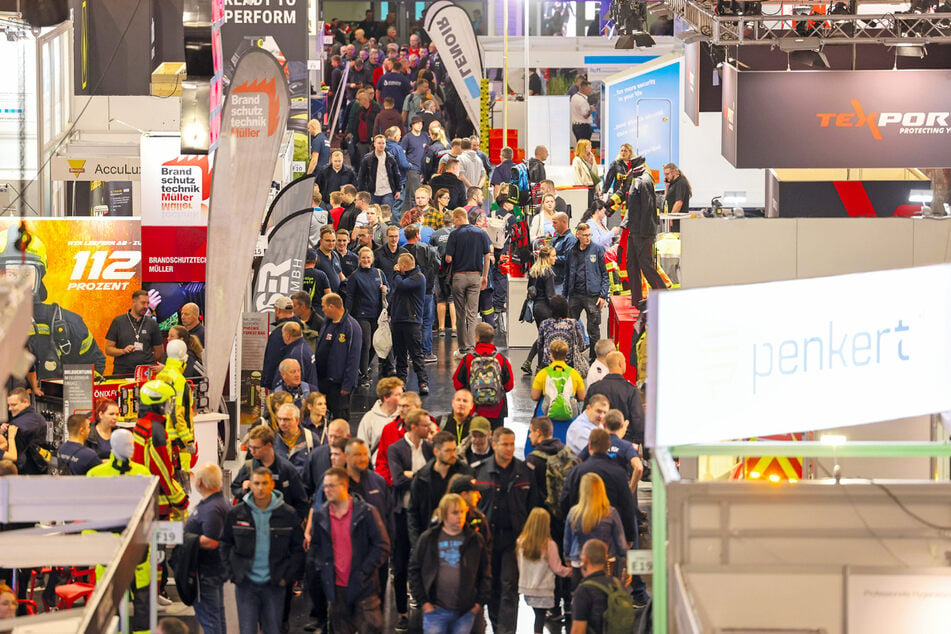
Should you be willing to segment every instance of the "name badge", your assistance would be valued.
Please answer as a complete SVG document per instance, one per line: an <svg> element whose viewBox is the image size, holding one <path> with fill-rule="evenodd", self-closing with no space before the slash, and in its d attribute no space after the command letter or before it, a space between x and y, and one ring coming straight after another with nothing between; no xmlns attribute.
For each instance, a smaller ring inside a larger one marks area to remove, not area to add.
<svg viewBox="0 0 951 634"><path fill-rule="evenodd" d="M135 351L139 352L143 350L143 346L142 342L136 341L133 345L134 351Z"/></svg>

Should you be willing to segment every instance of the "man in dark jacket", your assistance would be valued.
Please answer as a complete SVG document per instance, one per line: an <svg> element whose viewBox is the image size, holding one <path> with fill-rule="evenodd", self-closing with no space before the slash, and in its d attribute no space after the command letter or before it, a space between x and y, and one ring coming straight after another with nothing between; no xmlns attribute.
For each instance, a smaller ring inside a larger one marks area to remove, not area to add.
<svg viewBox="0 0 951 634"><path fill-rule="evenodd" d="M342 298L338 294L330 293L323 296L322 301L323 311L327 318L319 333L316 354L316 363L319 390L327 396L328 407L334 418L350 419L350 395L357 384L360 366L360 357L362 342L362 331L358 322L345 311Z"/></svg>
<svg viewBox="0 0 951 634"><path fill-rule="evenodd" d="M371 203L389 205L392 209L400 198L401 182L400 172L395 158L386 152L386 138L380 134L373 137L373 149L363 156L360 166L357 183L358 188L371 193ZM383 166L379 166L382 160Z"/></svg>
<svg viewBox="0 0 951 634"><path fill-rule="evenodd" d="M324 474L323 489L327 502L314 513L313 535L305 537L305 547L316 549L315 557L326 596L331 598L331 620L335 634L382 633L384 625L380 598L378 571L390 554L390 541L378 511L368 503L350 495L348 474L344 469L332 468Z"/></svg>
<svg viewBox="0 0 951 634"><path fill-rule="evenodd" d="M408 253L404 253L399 256L398 263L399 272L394 276L390 296L390 323L392 334L397 377L405 382L408 374L408 366L407 357L411 358L418 381L420 395L429 395L428 377L422 352L421 333L425 295L426 279L417 266L414 257Z"/></svg>
<svg viewBox="0 0 951 634"><path fill-rule="evenodd" d="M221 539L222 559L229 578L234 582L241 631L256 631L259 625L265 634L277 634L280 630L281 612L286 586L293 583L301 571L303 536L299 517L291 506L285 503L281 493L274 490L275 482L271 470L266 467L256 467L251 475L250 490L229 513Z"/></svg>
<svg viewBox="0 0 951 634"><path fill-rule="evenodd" d="M283 497L283 501L293 507L302 520L308 512L308 498L300 476L294 466L287 460L276 454L274 447L275 434L269 425L261 424L252 428L248 435L247 447L252 456L238 471L231 483L231 494L236 499L241 499L251 487L251 477L255 469L266 466L272 472L275 488Z"/></svg>
<svg viewBox="0 0 951 634"><path fill-rule="evenodd" d="M435 318L435 302L434 297L435 285L438 274L440 262L436 250L427 244L419 242L419 225L410 225L404 228L404 232L407 242L402 248L414 256L416 263L426 280L426 284L421 331L422 352L426 363L434 363L438 360L432 350L433 344L432 329Z"/></svg>
<svg viewBox="0 0 951 634"><path fill-rule="evenodd" d="M372 131L372 125L380 111L380 106L372 97L372 89L358 91L355 102L351 107L350 115L348 121L348 131L351 136L350 140L351 146L350 153L351 165L357 165L361 158L371 150L373 140Z"/></svg>
<svg viewBox="0 0 951 634"><path fill-rule="evenodd" d="M655 185L642 155L631 160L632 167L629 178L631 183L627 198L628 214L622 222L622 228L626 227L629 231L628 238L626 263L631 291L632 305L640 308L643 301L639 274L643 274L650 287L654 289L666 288L664 282L654 266L652 257L653 243L657 228L657 209Z"/></svg>
<svg viewBox="0 0 951 634"><path fill-rule="evenodd" d="M556 254L556 261L553 267L555 276L555 294L566 295L567 273L567 257L569 252L577 243L577 239L569 227L569 218L567 214L559 212L554 215L553 221L554 233L551 245Z"/></svg>
<svg viewBox="0 0 951 634"><path fill-rule="evenodd" d="M351 167L344 164L344 155L341 150L336 149L331 152L330 163L317 171L315 181L321 193L325 200L329 200L330 193L341 190L343 186L348 184L352 185L356 185L356 175L354 171Z"/></svg>
<svg viewBox="0 0 951 634"><path fill-rule="evenodd" d="M277 295L273 301L275 320L272 324L273 328L266 344L262 369L261 385L270 388L278 377L278 367L280 362L284 357L286 346L283 338L282 327L285 323L293 321L299 324L303 323L293 314L293 302L289 297L282 295Z"/></svg>
<svg viewBox="0 0 951 634"><path fill-rule="evenodd" d="M415 473L433 457L432 446L428 439L432 428L431 416L426 410L415 408L403 414L406 432L403 437L387 447L388 467L392 476L394 495L396 502L395 524L396 528L393 540L393 555L395 598L396 609L399 616L398 629L403 625L408 625L407 573L411 550L414 545L409 539L407 512L409 507L410 489L413 477Z"/></svg>
<svg viewBox="0 0 951 634"><path fill-rule="evenodd" d="M399 228L394 226L390 226L386 228L385 237L385 243L374 251L374 266L382 271L387 280L386 284L392 291L393 285L393 281L397 273L399 255L407 251L398 245L399 239Z"/></svg>
<svg viewBox="0 0 951 634"><path fill-rule="evenodd" d="M446 632L470 631L477 615L490 599L491 583L488 549L482 536L466 524L467 504L458 494L449 494L438 504L439 523L423 533L414 552L409 569L410 587L414 597L422 606L424 632L441 624ZM454 575L444 574L454 569Z"/></svg>
<svg viewBox="0 0 951 634"><path fill-rule="evenodd" d="M492 592L489 604L489 615L494 631L505 634L515 634L517 627L518 586L518 569L515 548L517 540L532 508L540 505L531 469L522 461L514 457L515 447L515 433L508 428L500 427L494 431L492 436L493 458L480 465L475 474L476 480L493 484L485 493L480 503L480 509L485 513L493 535L492 558Z"/></svg>
<svg viewBox="0 0 951 634"><path fill-rule="evenodd" d="M6 434L8 424L17 427L17 432L15 436L15 443L18 455L17 464L20 475L37 475L47 473L48 468L44 465L39 464L34 454L38 451L40 443L46 441L47 421L30 406L30 397L24 388L15 388L7 398L7 404L11 417L8 423L0 426L0 433Z"/></svg>
<svg viewBox="0 0 951 634"><path fill-rule="evenodd" d="M467 191L465 183L459 178L460 164L458 159L450 158L445 161L443 171L430 179L429 184L433 192L438 192L439 189L446 188L450 193L450 197L449 208L453 209L459 207L465 206L467 197L466 196Z"/></svg>
<svg viewBox="0 0 951 634"><path fill-rule="evenodd" d="M421 469L414 474L410 489L410 505L408 511L409 534L411 544L416 544L422 534L429 526L434 511L447 490L449 481L457 473L471 475L473 471L464 463L457 460L455 437L450 433L443 430L433 435L432 442L434 457Z"/></svg>
<svg viewBox="0 0 951 634"><path fill-rule="evenodd" d="M605 247L591 242L591 228L585 223L580 223L576 228L577 243L567 252L567 277L565 290L569 303L569 313L572 319L579 319L582 311L586 313L587 330L591 343L600 340L601 311L607 305L609 294L609 284L605 261ZM596 357L593 344L589 348L589 358L592 363Z"/></svg>
<svg viewBox="0 0 951 634"><path fill-rule="evenodd" d="M640 391L624 377L626 362L623 353L615 351L608 354L605 360L608 372L604 377L590 386L586 394L585 406L594 394L601 394L608 398L611 408L620 410L625 418L629 423L628 429L624 436L625 440L637 444L644 444L644 412Z"/></svg>
<svg viewBox="0 0 951 634"><path fill-rule="evenodd" d="M273 386L286 385L283 375L280 371L281 363L286 360L293 360L297 362L300 373L300 378L306 383L315 384L317 380L315 365L314 351L303 337L303 328L299 321L289 320L281 326L281 332L284 348L278 367L278 372L275 376Z"/></svg>

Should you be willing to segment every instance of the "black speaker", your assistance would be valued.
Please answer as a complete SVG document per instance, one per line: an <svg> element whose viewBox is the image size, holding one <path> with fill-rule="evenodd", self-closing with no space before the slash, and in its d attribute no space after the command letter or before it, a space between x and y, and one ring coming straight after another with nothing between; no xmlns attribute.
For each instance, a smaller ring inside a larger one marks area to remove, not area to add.
<svg viewBox="0 0 951 634"><path fill-rule="evenodd" d="M20 9L26 22L35 27L47 27L54 26L67 20L69 15L68 6L68 0L29 0L20 3Z"/></svg>
<svg viewBox="0 0 951 634"><path fill-rule="evenodd" d="M630 35L625 35L619 37L615 45L615 49L633 49L635 45L635 41L634 36Z"/></svg>

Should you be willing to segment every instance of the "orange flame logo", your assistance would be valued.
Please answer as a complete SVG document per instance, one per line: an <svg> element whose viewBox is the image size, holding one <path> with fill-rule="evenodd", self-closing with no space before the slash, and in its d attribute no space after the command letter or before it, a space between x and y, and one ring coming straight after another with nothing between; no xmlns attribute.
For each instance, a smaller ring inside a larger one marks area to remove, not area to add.
<svg viewBox="0 0 951 634"><path fill-rule="evenodd" d="M279 101L276 92L275 78L265 80L257 80L240 84L233 89L232 93L263 93L267 95L269 103L268 118L268 136L272 136L277 131L278 123Z"/></svg>

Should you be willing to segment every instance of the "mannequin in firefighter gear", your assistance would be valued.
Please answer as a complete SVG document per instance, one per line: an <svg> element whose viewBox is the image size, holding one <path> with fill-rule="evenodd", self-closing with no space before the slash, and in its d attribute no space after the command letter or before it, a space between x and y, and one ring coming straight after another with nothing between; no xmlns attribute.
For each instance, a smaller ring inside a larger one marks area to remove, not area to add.
<svg viewBox="0 0 951 634"><path fill-rule="evenodd" d="M181 470L185 475L176 475L183 487L187 489L187 475L197 457L194 435L194 404L191 384L186 380L183 373L187 360L188 351L185 342L181 340L169 340L166 347L166 362L157 379L170 385L174 391L173 409L167 414L166 431L171 448L173 463L177 471Z"/></svg>
<svg viewBox="0 0 951 634"><path fill-rule="evenodd" d="M160 482L159 503L159 514L162 519L167 519L173 514L178 515L187 508L188 498L180 482L176 479L168 433L166 432L167 416L170 408L174 405L175 391L173 387L161 380L153 380L144 384L140 389L138 418L134 431L135 446L132 460L147 467L152 475L158 476Z"/></svg>
<svg viewBox="0 0 951 634"><path fill-rule="evenodd" d="M132 433L125 429L116 429L111 436L111 445L112 449L109 459L88 471L86 475L92 477L141 476L151 477L149 470L141 464L132 461L135 444ZM149 632L149 604L150 564L147 549L145 559L136 566L131 590L133 595L133 614L130 620L132 629L135 634ZM98 580L105 570L105 566L96 566L96 576ZM114 532L118 535L124 527L117 527ZM96 531L83 531L83 534L91 533Z"/></svg>
<svg viewBox="0 0 951 634"><path fill-rule="evenodd" d="M54 303L46 303L48 295L43 279L47 271L47 248L40 239L21 228L11 227L0 232L0 246L4 247L0 255L0 267L6 272L22 271L31 275L33 284L33 322L30 337L31 349L36 358L35 366L38 380L63 377L63 364L92 364L99 375L105 371L105 357L81 316Z"/></svg>

